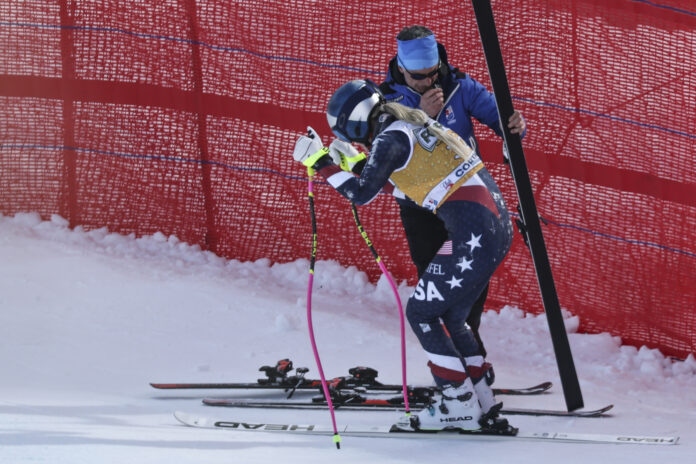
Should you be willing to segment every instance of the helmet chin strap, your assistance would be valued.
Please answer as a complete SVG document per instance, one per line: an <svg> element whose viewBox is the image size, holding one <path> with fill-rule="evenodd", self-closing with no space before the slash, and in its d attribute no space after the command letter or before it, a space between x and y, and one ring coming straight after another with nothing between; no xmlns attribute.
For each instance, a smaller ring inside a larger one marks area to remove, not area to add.
<svg viewBox="0 0 696 464"><path fill-rule="evenodd" d="M369 132L367 138L367 143L356 142L364 146L367 152L371 147L374 139L375 133L375 129L380 115L384 113L382 108L386 101L380 94L380 99L373 109L368 117Z"/></svg>

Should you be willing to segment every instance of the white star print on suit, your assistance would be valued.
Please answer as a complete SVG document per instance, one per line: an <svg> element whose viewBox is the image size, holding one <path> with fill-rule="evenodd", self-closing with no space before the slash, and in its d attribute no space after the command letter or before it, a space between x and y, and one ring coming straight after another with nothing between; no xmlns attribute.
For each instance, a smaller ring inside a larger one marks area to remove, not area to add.
<svg viewBox="0 0 696 464"><path fill-rule="evenodd" d="M456 264L458 268L459 267L461 272L463 272L466 270L473 270L471 266L471 263L473 263L473 260L468 260L464 257L462 257L460 262Z"/></svg>
<svg viewBox="0 0 696 464"><path fill-rule="evenodd" d="M471 237L471 238L466 244L470 246L470 253L471 251L472 253L475 248L481 247L480 242L480 240L482 236L481 234L477 236L475 236L472 232Z"/></svg>
<svg viewBox="0 0 696 464"><path fill-rule="evenodd" d="M453 275L451 279L451 280L444 282L447 283L450 285L450 289L452 289L456 287L462 287L461 284L461 283L463 279L456 279L454 275Z"/></svg>

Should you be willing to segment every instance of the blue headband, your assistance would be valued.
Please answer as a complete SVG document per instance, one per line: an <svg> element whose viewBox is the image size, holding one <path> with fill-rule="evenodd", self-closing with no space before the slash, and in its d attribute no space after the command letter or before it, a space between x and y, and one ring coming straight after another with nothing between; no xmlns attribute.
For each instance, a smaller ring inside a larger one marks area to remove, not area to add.
<svg viewBox="0 0 696 464"><path fill-rule="evenodd" d="M439 57L436 39L434 35L403 41L397 39L398 49L398 58L401 66L408 70L420 70L430 68L437 65L439 61Z"/></svg>

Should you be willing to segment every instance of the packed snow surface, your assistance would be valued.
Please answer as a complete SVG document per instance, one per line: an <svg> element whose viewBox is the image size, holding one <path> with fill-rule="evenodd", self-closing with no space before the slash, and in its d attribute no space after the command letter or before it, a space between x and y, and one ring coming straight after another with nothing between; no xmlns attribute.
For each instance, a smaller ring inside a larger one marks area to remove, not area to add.
<svg viewBox="0 0 696 464"><path fill-rule="evenodd" d="M318 375L308 336L306 317L308 260L285 263L229 261L162 234L139 238L97 230L72 229L57 215L47 222L30 213L0 219L0 463L331 463L426 463L437 462L566 464L596 462L627 463L688 463L696 457L696 362L693 355L683 361L672 361L656 350L622 345L618 336L576 333L580 320L566 312L566 325L587 409L615 404L611 417L592 419L510 416L511 423L525 430L671 436L681 436L677 446L575 444L522 441L382 439L343 437L341 450L336 450L330 437L305 437L189 428L178 423L171 414L176 410L245 422L332 424L328 411L301 411L216 408L202 405L202 396L279 398L280 392L166 391L151 389L149 382L256 381L259 367L290 357L296 367L308 367L310 378ZM385 278L373 286L362 271L328 261L317 262L313 298L314 329L325 373L330 377L345 375L350 367L364 365L377 369L382 383L401 382L399 319L393 293ZM563 409L565 405L545 317L531 315L523 309L507 306L486 311L481 328L500 386L523 387L549 380L555 384L550 393L531 397L500 396L506 406ZM431 384L427 361L415 337L407 327L408 384ZM391 424L400 412L358 412L337 410L337 424ZM404 304L412 289L402 283L398 288Z"/></svg>

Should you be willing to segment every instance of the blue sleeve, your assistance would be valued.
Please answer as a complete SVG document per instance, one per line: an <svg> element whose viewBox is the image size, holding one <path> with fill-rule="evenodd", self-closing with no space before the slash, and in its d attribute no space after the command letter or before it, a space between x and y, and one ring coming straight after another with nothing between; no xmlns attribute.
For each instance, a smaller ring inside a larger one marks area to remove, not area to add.
<svg viewBox="0 0 696 464"><path fill-rule="evenodd" d="M363 205L371 201L387 183L391 174L406 163L411 153L410 141L407 135L400 131L394 130L381 133L375 138L367 161L359 177L349 178L335 189L352 202L358 205Z"/></svg>
<svg viewBox="0 0 696 464"><path fill-rule="evenodd" d="M463 88L466 88L465 100L469 105L467 108L470 114L480 122L491 128L499 137L503 138L503 132L500 126L499 115L494 95L481 84L468 76L461 80ZM526 134L526 130L521 135L522 139Z"/></svg>
<svg viewBox="0 0 696 464"><path fill-rule="evenodd" d="M462 87L465 106L470 115L489 127L499 136L502 137L503 133L500 127L499 116L494 95L486 89L486 87L468 76L464 79L460 79L460 83Z"/></svg>

